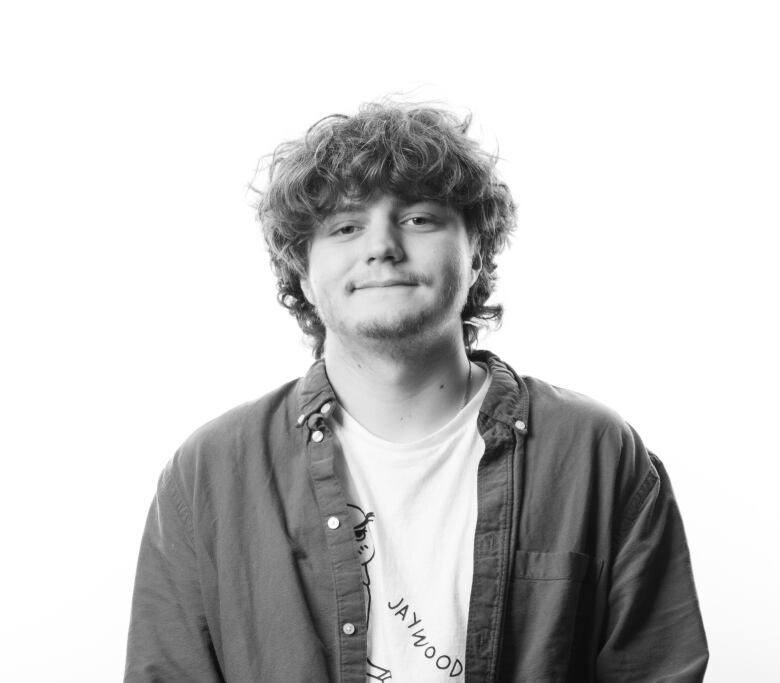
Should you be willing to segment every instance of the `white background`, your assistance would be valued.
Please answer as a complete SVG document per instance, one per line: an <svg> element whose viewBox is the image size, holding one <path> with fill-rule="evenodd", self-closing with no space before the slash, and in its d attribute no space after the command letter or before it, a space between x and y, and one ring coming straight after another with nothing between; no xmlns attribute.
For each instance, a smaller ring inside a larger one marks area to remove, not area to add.
<svg viewBox="0 0 780 683"><path fill-rule="evenodd" d="M711 651L710 682L778 680L778 669L778 388L777 276L780 172L780 26L776 2L624 1L505 3L294 3L102 2L8 2L0 14L0 192L2 324L2 617L0 623L3 681L120 681L138 543L158 474L179 443L201 423L304 372L311 360L294 320L279 306L246 189L259 157L329 112L352 112L360 102L398 91L475 111L478 136L503 158L501 169L519 203L519 230L503 262L497 299L506 305L505 327L483 342L523 372L589 394L619 411L667 463L684 517Z"/></svg>

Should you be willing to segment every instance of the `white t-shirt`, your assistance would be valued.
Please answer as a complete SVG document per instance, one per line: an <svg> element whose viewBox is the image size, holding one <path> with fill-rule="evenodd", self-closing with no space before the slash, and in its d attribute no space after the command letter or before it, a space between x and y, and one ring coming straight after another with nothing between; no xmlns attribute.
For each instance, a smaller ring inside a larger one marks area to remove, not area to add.
<svg viewBox="0 0 780 683"><path fill-rule="evenodd" d="M449 423L424 439L408 443L392 443L371 434L341 408L335 413L334 431L343 448L343 459L337 458L337 471L346 487L347 500L363 566L364 595L367 603L368 640L367 681L391 679L394 683L465 680L465 648L468 608L473 572L473 549L477 512L477 468L486 447L477 427L477 416L490 382L489 375L477 393Z"/></svg>

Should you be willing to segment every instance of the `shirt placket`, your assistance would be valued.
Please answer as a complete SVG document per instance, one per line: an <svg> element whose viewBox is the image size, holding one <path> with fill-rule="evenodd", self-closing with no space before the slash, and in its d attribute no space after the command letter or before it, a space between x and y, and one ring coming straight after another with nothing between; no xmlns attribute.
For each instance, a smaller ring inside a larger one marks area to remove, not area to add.
<svg viewBox="0 0 780 683"><path fill-rule="evenodd" d="M498 420L480 413L479 429L485 442L485 453L478 468L478 512L474 548L474 570L468 620L466 647L466 682L490 683L497 680L502 646L503 626L517 534L516 526L519 515L522 464L527 428L523 418L512 421ZM527 419L524 408L522 417Z"/></svg>
<svg viewBox="0 0 780 683"><path fill-rule="evenodd" d="M353 529L348 517L346 499L334 469L335 437L328 423L328 419L332 412L333 402L329 400L324 403L314 413L300 415L299 421L308 433L306 448L310 470L322 526L327 542L334 586L336 608L335 637L339 645L338 667L340 676L338 680L350 683L364 683L366 675L367 636L365 622L365 610L361 579L361 570L355 549Z"/></svg>

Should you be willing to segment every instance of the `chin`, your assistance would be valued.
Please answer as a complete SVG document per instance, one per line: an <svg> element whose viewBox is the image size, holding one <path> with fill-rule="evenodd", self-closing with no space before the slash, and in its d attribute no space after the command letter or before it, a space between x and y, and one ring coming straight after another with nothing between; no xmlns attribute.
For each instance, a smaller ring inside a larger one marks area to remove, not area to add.
<svg viewBox="0 0 780 683"><path fill-rule="evenodd" d="M406 340L425 336L438 328L439 312L435 311L422 311L390 319L378 320L362 322L356 326L356 332L362 337L377 340Z"/></svg>

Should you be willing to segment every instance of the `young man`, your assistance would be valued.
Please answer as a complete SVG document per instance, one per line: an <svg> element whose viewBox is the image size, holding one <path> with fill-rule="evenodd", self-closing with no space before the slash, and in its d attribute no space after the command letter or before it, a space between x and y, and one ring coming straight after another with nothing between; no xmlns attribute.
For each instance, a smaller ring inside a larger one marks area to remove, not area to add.
<svg viewBox="0 0 780 683"><path fill-rule="evenodd" d="M306 376L208 423L187 440L162 473L141 546L129 636L126 681L248 682L403 681L700 681L708 658L683 528L666 472L632 428L613 412L581 395L519 375L492 353L473 350L479 324L501 318L501 307L486 304L495 284L495 257L515 223L509 190L497 179L493 161L466 135L468 124L434 108L373 104L351 117L333 116L314 124L304 138L278 147L258 207L283 303L313 340L316 361Z"/></svg>

